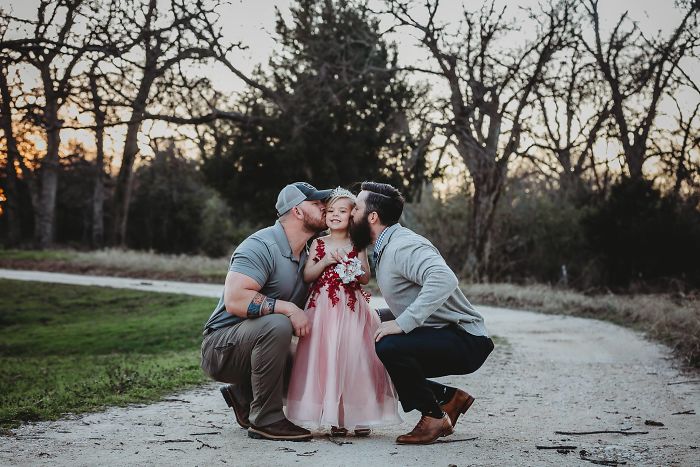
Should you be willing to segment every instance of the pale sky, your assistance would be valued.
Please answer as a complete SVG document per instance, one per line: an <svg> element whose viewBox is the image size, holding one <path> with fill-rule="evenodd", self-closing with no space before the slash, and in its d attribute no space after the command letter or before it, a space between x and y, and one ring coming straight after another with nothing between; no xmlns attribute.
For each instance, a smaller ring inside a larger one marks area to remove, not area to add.
<svg viewBox="0 0 700 467"><path fill-rule="evenodd" d="M229 59L244 72L249 73L259 64L265 65L276 46L274 39L275 6L288 18L289 8L294 2L287 0L232 0L221 8L221 20L227 40L231 42L241 41L249 49L233 52ZM628 11L631 18L639 22L640 28L650 36L659 30L667 35L681 20L680 11L674 7L674 0L600 0L599 7L603 32L615 25L622 12ZM392 41L398 43L400 64L416 64L426 59L425 53L416 44L416 39L406 30L400 30L388 37ZM234 94L244 88L243 83L220 65L213 65L206 73L217 89ZM452 0L442 0L437 17L439 21L454 22L460 18L465 4L470 9L477 9L484 2ZM38 0L3 0L2 7L18 17L30 19L35 18ZM519 7L537 7L539 0L497 0L497 5L507 4L511 15L524 17ZM145 124L140 140L143 153L150 153L147 134L152 131L156 134L168 133L164 123ZM112 132L112 148L118 154L123 138L123 129L115 128ZM66 131L62 140L66 141L73 136L85 141L88 147L93 146L90 136L77 135L70 131ZM531 31L523 30L513 39L522 41ZM374 9L379 10L382 4L381 0L369 0ZM700 77L700 69L689 70L692 76ZM439 93L442 83L436 82L433 90ZM690 98L697 102L697 95Z"/></svg>
<svg viewBox="0 0 700 467"><path fill-rule="evenodd" d="M275 47L274 37L275 6L288 17L289 8L294 2L287 0L232 0L222 11L222 24L226 25L224 32L230 41L243 41L250 49L235 56L241 60L236 62L245 70L250 71L256 64L265 63ZM669 32L682 20L679 10L674 7L674 0L601 0L599 7L603 28L612 28L622 13L629 11L631 17L638 21L642 30L648 33L658 30ZM391 40L399 44L399 58L401 64L411 64L424 59L425 53L415 45L415 39L404 30L390 36ZM465 4L469 8L477 8L484 2L453 0L442 0L437 18L448 22L460 18ZM508 11L517 16L519 7L529 7L536 8L540 2L536 0L497 0L498 5L508 4ZM240 89L241 84L224 72L213 74L217 87L233 90ZM372 0L370 4L377 10L381 9L381 1Z"/></svg>
<svg viewBox="0 0 700 467"><path fill-rule="evenodd" d="M232 62L248 73L258 64L266 65L269 57L276 46L274 39L275 7L289 18L289 6L295 2L288 0L232 0L220 9L224 34L230 42L242 41L249 49L245 51L236 51L232 57ZM612 27L623 12L629 11L631 18L638 21L642 30L650 34L657 30L669 32L681 19L679 12L674 6L674 0L601 0L599 6L603 28ZM404 29L388 37L399 44L399 57L402 64L416 63L425 57L424 52L416 46L416 40ZM470 9L479 7L483 2L454 0L442 0L437 16L439 20L450 21L460 18L465 4ZM29 19L35 18L38 0L2 0L2 7L18 17ZM215 66L210 75L218 89L233 91L241 89L242 83L221 67ZM497 0L497 5L507 4L512 15L523 15L517 10L521 7L536 7L540 0ZM370 4L376 9L381 9L382 2L378 0L371 0Z"/></svg>

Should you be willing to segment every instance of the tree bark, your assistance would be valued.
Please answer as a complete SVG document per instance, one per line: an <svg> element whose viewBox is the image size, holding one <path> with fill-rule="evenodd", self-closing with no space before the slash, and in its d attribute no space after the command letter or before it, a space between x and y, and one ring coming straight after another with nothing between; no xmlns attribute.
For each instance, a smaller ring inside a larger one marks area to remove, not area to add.
<svg viewBox="0 0 700 467"><path fill-rule="evenodd" d="M482 171L479 176L474 178L474 188L475 192L472 201L472 208L467 235L467 258L461 272L462 276L474 281L485 282L489 281L489 270L494 218L498 201L502 193L505 180L505 176L497 165L487 170Z"/></svg>
<svg viewBox="0 0 700 467"><path fill-rule="evenodd" d="M46 98L46 105L44 111L44 123L46 127L47 139L47 151L45 156L41 161L41 189L40 202L37 208L38 214L37 218L38 222L35 234L36 241L42 250L53 247L54 235L55 213L59 166L60 133L62 122L58 117L58 103L53 91L53 82L48 75L49 70L45 69L42 73L44 81L44 87Z"/></svg>
<svg viewBox="0 0 700 467"><path fill-rule="evenodd" d="M131 196L132 187L133 167L139 151L137 138L144 112L145 102L142 104L135 103L132 115L132 120L127 126L127 133L125 139L122 161L116 182L114 195L113 222L113 240L116 245L125 246L126 242L126 235L128 220L129 207Z"/></svg>
<svg viewBox="0 0 700 467"><path fill-rule="evenodd" d="M96 125L95 129L96 149L96 153L92 207L92 225L91 240L93 248L101 248L104 244L104 217L103 213L104 201L104 135L105 113L102 109L101 99L99 94L96 76L93 70L90 75L90 87L93 104L93 109Z"/></svg>
<svg viewBox="0 0 700 467"><path fill-rule="evenodd" d="M140 83L137 95L131 105L132 111L131 117L127 127L121 165L116 182L113 203L113 233L112 237L114 245L125 246L132 187L133 167L139 151L138 144L138 133L145 115L148 98L153 84L158 74L157 56L153 56L151 50L151 54L147 54L143 77Z"/></svg>
<svg viewBox="0 0 700 467"><path fill-rule="evenodd" d="M19 207L19 194L17 184L17 175L15 165L15 161L19 161L21 157L14 134L12 116L11 97L6 75L6 67L0 68L0 92L2 111L0 119L6 142L7 154L6 168L5 166L7 180L6 185L6 197L8 232L8 241L9 245L15 245L19 243L22 235L21 226L21 211Z"/></svg>

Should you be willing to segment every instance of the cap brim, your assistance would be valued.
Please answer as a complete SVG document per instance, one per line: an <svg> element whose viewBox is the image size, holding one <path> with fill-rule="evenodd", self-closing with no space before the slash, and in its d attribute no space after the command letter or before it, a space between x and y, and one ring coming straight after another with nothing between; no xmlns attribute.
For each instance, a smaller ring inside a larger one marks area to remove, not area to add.
<svg viewBox="0 0 700 467"><path fill-rule="evenodd" d="M323 200L329 198L333 190L332 189L328 189L326 190L318 190L314 193L306 197L306 200L310 201L317 200Z"/></svg>

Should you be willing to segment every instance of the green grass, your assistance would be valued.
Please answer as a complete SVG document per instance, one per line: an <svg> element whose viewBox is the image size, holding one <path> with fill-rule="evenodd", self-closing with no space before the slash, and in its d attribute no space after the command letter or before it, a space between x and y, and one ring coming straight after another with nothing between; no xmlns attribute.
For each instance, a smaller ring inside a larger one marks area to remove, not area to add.
<svg viewBox="0 0 700 467"><path fill-rule="evenodd" d="M65 413L79 413L97 410L107 406L155 400L170 392L203 382L205 378L199 367L199 350L202 326L215 304L213 299L93 287L41 284L29 282L0 280L2 303L0 312L0 428L5 429L18 426L21 422L56 419Z"/></svg>
<svg viewBox="0 0 700 467"><path fill-rule="evenodd" d="M216 283L223 283L228 267L229 257L215 258L193 255L170 255L144 251L127 250L114 248L90 251L65 250L17 250L0 248L0 268L19 269L30 269L71 273L128 277L187 281Z"/></svg>
<svg viewBox="0 0 700 467"><path fill-rule="evenodd" d="M0 258L9 260L26 261L66 261L70 260L76 256L76 252L68 250L26 250L4 249L0 249Z"/></svg>

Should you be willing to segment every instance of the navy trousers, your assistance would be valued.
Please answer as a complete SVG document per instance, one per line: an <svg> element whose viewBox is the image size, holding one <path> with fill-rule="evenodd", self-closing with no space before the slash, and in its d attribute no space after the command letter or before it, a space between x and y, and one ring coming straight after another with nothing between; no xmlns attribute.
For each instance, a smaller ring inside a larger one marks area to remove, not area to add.
<svg viewBox="0 0 700 467"><path fill-rule="evenodd" d="M470 374L480 368L495 346L489 337L471 335L457 325L450 325L442 328L419 327L407 334L387 335L375 344L376 353L386 368L395 386L404 411L419 410L424 414L439 408L438 403L449 388L426 378L463 374Z"/></svg>

